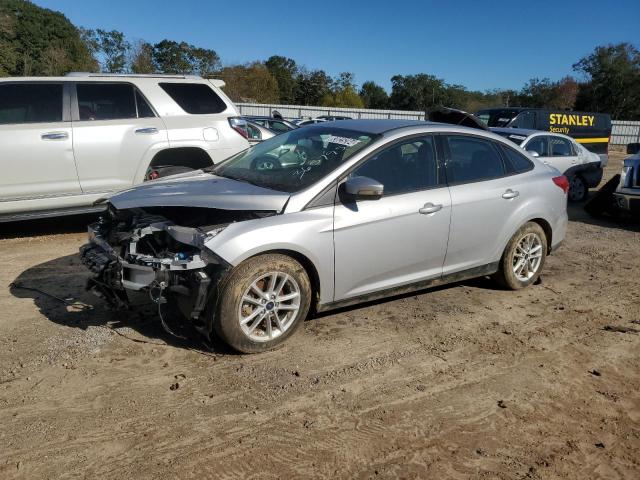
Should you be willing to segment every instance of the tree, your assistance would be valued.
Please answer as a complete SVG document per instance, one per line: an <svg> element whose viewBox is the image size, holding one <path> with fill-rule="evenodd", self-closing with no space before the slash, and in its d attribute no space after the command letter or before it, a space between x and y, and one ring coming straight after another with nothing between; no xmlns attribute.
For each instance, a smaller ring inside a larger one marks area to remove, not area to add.
<svg viewBox="0 0 640 480"><path fill-rule="evenodd" d="M155 66L153 60L153 45L143 41L137 41L132 47L130 51L129 68L132 73L141 74L148 74L155 73Z"/></svg>
<svg viewBox="0 0 640 480"><path fill-rule="evenodd" d="M640 53L636 47L628 43L621 43L613 45L599 46L589 55L581 59L573 66L574 70L584 75L586 82L581 85L578 97L578 106L582 109L610 113L614 119L626 119L631 120L640 118Z"/></svg>
<svg viewBox="0 0 640 480"><path fill-rule="evenodd" d="M33 3L22 0L1 0L0 5L0 73L11 75L44 75L48 72L52 72L52 60L60 62L55 74L64 74L71 70L92 71L97 70L97 64L81 38L78 30L63 14L39 7Z"/></svg>
<svg viewBox="0 0 640 480"><path fill-rule="evenodd" d="M99 42L101 52L103 56L102 68L104 72L113 73L124 73L126 66L128 54L131 47L130 43L126 40L123 33L115 30L107 31L100 29L96 31Z"/></svg>
<svg viewBox="0 0 640 480"><path fill-rule="evenodd" d="M389 101L389 97L384 88L372 81L367 81L362 84L359 94L363 101L365 108L376 109L384 109L388 108Z"/></svg>
<svg viewBox="0 0 640 480"><path fill-rule="evenodd" d="M226 67L219 73L219 77L225 81L226 85L224 88L225 93L234 101L238 102L259 103L273 103L277 102L279 97L277 80L262 63L256 62L245 65L238 65Z"/></svg>
<svg viewBox="0 0 640 480"><path fill-rule="evenodd" d="M427 112L439 106L444 105L446 101L445 96L446 85L443 80L432 75L424 74L402 76L398 75L392 77L392 92L390 98L390 104L391 108L402 110L418 110Z"/></svg>
<svg viewBox="0 0 640 480"><path fill-rule="evenodd" d="M199 48L185 42L177 42L165 39L153 46L152 58L156 70L162 73L173 74L198 74L204 76L209 76L218 70L220 65L220 60L218 54L213 50Z"/></svg>
<svg viewBox="0 0 640 480"><path fill-rule="evenodd" d="M296 103L303 105L319 105L321 101L330 90L332 79L322 70L309 71L301 69L296 78L297 87L296 90Z"/></svg>
<svg viewBox="0 0 640 480"><path fill-rule="evenodd" d="M298 68L294 60L286 57L276 55L269 57L265 63L266 67L276 80L278 84L279 99L279 103L290 104L295 102L296 88L297 87L296 76L298 72Z"/></svg>
<svg viewBox="0 0 640 480"><path fill-rule="evenodd" d="M364 105L362 100L358 94L354 82L354 75L349 72L342 72L336 78L331 80L329 90L323 97L320 104L324 106L343 107L362 108Z"/></svg>

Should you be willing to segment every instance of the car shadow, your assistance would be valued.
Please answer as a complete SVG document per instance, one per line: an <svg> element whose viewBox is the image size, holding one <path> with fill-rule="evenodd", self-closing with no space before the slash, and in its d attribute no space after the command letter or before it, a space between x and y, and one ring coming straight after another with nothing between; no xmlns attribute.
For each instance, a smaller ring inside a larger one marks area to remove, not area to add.
<svg viewBox="0 0 640 480"><path fill-rule="evenodd" d="M228 346L214 338L209 342L205 341L204 337L184 322L172 322L163 308L163 316L170 325L172 330L185 338L173 336L164 330L158 316L158 306L150 301L148 296L141 294L131 296L132 308L125 310L113 310L101 299L86 290L85 286L90 274L76 253L42 263L23 271L10 285L10 293L17 298L32 298L42 315L51 321L63 326L85 330L91 327L107 327L120 336L126 336L117 330L123 327L128 327L142 336L145 340L126 337L135 342L152 343L156 340L178 348L183 348L209 354L236 354Z"/></svg>
<svg viewBox="0 0 640 480"><path fill-rule="evenodd" d="M39 219L9 222L0 223L0 239L5 239L23 237L28 237L69 233L79 233L87 231L87 226L98 218L99 213L85 214Z"/></svg>
<svg viewBox="0 0 640 480"><path fill-rule="evenodd" d="M568 218L572 222L576 222L613 229L617 229L635 232L640 232L640 217L634 217L630 215L622 213L618 214L605 214L599 217L592 217L584 208L585 203L569 203L567 207Z"/></svg>

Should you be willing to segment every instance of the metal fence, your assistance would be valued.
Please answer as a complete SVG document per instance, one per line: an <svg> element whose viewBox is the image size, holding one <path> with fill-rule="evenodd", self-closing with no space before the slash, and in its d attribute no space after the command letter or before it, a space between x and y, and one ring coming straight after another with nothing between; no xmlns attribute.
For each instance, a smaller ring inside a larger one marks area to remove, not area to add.
<svg viewBox="0 0 640 480"><path fill-rule="evenodd" d="M611 144L616 145L625 145L629 143L640 142L640 122L636 121L612 121L612 127Z"/></svg>
<svg viewBox="0 0 640 480"><path fill-rule="evenodd" d="M374 119L402 119L425 120L425 112L415 111L381 110L328 107L291 105L237 103L237 107L242 115L271 116L273 110L277 110L286 118L311 118L326 115L348 116L353 118ZM611 145L624 145L634 142L640 142L640 121L625 121L613 120L612 125Z"/></svg>

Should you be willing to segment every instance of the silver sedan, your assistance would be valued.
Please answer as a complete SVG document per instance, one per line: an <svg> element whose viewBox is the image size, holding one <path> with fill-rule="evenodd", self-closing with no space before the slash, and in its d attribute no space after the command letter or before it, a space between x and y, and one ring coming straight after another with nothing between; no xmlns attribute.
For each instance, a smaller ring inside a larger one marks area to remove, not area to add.
<svg viewBox="0 0 640 480"><path fill-rule="evenodd" d="M316 312L468 278L491 275L505 288L518 289L534 284L542 272L546 256L560 245L566 232L568 178L496 134L464 127L415 121L351 120L322 123L278 135L208 170L152 181L109 198L108 213L90 228L90 243L81 248L82 260L95 274L88 287L115 306L127 306L129 291L146 291L157 304L160 318L169 331L169 311L177 311L203 335L217 335L240 352L259 352L274 348L291 336L311 311ZM271 169L257 168L265 158L282 158ZM283 161L291 155L296 161Z"/></svg>

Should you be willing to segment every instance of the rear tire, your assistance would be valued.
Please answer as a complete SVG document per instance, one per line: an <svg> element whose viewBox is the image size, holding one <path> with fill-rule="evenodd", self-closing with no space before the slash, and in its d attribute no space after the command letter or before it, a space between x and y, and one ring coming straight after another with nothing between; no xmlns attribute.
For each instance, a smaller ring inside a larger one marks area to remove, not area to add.
<svg viewBox="0 0 640 480"><path fill-rule="evenodd" d="M534 222L528 222L519 229L512 237L507 245L500 261L499 271L495 275L495 279L503 286L512 290L516 290L527 287L537 281L543 269L548 250L547 239L544 231L540 225Z"/></svg>
<svg viewBox="0 0 640 480"><path fill-rule="evenodd" d="M568 196L569 201L574 202L581 202L585 200L588 195L588 187L584 178L579 175L574 175L569 179L570 187L569 191Z"/></svg>
<svg viewBox="0 0 640 480"><path fill-rule="evenodd" d="M248 259L233 270L224 281L221 287L217 310L214 317L213 326L215 333L232 348L244 353L257 353L277 348L297 330L308 314L312 292L310 280L303 266L293 258L280 254L265 254Z"/></svg>

